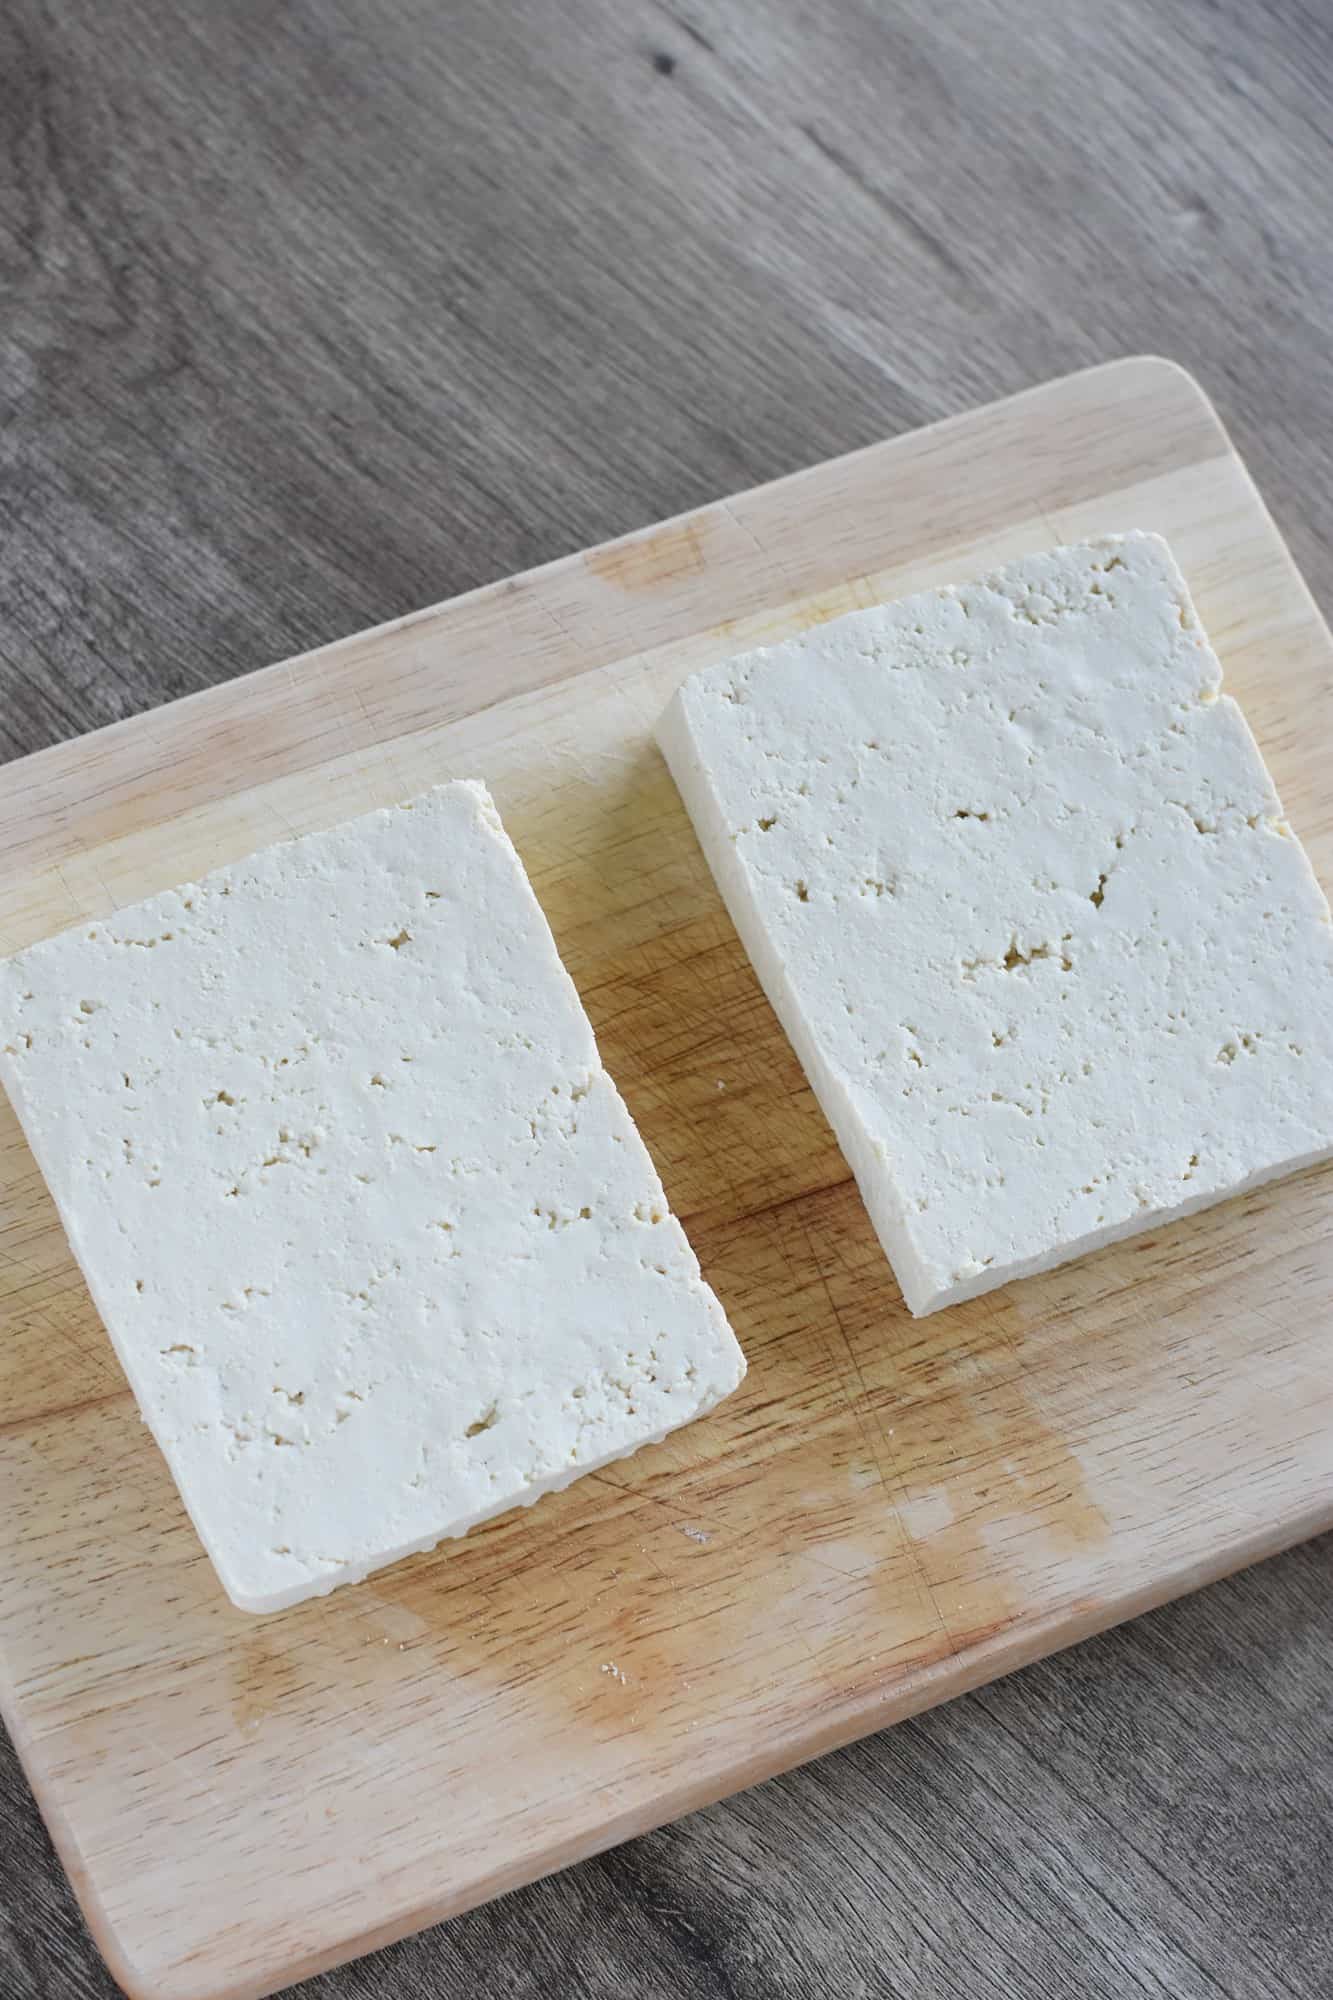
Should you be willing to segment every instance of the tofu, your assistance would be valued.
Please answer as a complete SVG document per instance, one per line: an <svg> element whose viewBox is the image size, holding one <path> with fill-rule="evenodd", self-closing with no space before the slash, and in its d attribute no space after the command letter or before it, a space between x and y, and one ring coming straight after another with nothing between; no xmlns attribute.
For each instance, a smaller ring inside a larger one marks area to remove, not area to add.
<svg viewBox="0 0 1333 2000"><path fill-rule="evenodd" d="M1184 581L1162 539L1137 533L1025 558L977 582L858 612L691 676L661 719L659 741L738 932L846 1155L909 1308L927 1314L1326 1158L1333 1149L1333 941L1327 904L1196 616Z"/></svg>
<svg viewBox="0 0 1333 2000"><path fill-rule="evenodd" d="M612 1080L522 866L483 785L456 781L410 803L287 843L0 963L0 1071L128 1379L226 1591L241 1610L271 1612L424 1549L655 1441L713 1406L740 1382L746 1364Z"/></svg>

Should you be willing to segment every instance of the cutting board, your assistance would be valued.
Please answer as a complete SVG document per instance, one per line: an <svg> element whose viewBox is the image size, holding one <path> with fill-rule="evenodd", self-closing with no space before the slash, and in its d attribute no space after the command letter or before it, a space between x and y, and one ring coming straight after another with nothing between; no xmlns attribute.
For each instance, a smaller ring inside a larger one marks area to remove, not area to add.
<svg viewBox="0 0 1333 2000"><path fill-rule="evenodd" d="M0 1110L0 1612L3 1712L100 1945L131 1994L185 2000L256 1995L467 1906L1002 1673L1333 1523L1333 1174L1318 1170L919 1323L908 1318L843 1161L740 950L649 732L687 670L842 612L1089 533L1147 527L1168 535L1317 869L1333 882L1333 645L1276 531L1203 394L1172 364L1141 358L1104 367L804 473L30 758L0 771L0 948L8 950L269 843L462 774L490 781L617 1078L751 1362L745 1388L710 1419L552 1499L324 1600L256 1621L226 1603L122 1379L11 1113Z"/></svg>

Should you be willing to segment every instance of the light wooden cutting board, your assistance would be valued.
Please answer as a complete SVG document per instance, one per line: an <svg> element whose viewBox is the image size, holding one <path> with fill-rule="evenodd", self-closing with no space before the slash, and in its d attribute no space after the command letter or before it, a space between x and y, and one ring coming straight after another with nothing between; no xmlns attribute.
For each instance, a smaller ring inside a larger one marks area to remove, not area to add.
<svg viewBox="0 0 1333 2000"><path fill-rule="evenodd" d="M1154 527L1169 536L1317 869L1333 882L1333 645L1253 487L1197 386L1167 362L1132 359L808 472L0 770L0 949L8 950L273 841L462 774L490 781L625 1095L751 1360L747 1384L721 1411L654 1450L363 1585L262 1621L225 1602L120 1374L14 1120L0 1098L0 1688L5 1716L101 1946L131 1993L183 2000L257 1994L459 1909L944 1698L1333 1522L1333 1174L1317 1171L920 1323L907 1317L843 1162L733 935L649 731L687 669L836 613L1091 532Z"/></svg>

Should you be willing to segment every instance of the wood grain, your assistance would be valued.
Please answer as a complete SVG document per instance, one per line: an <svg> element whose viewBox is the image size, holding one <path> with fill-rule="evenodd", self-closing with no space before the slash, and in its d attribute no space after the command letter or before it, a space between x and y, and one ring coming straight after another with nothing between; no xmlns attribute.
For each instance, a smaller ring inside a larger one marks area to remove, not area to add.
<svg viewBox="0 0 1333 2000"><path fill-rule="evenodd" d="M4 1711L99 1940L130 1991L180 2000L249 1995L468 1905L1023 1663L1313 1531L1332 1517L1333 1385L1328 1380L1330 1175L1315 1172L923 1323L909 1320L843 1164L728 924L649 732L678 679L703 661L849 608L1085 533L1145 525L1168 534L1317 868L1333 874L1333 797L1323 779L1330 638L1205 399L1169 362L1118 363L828 465L0 770L0 823L15 870L0 902L0 944L9 949L254 848L452 775L483 773L495 791L616 1074L752 1362L746 1386L721 1412L650 1454L334 1598L256 1624L226 1605L116 1370L11 1114L0 1117L0 1235L8 1309L0 1441L0 1606L8 1633Z"/></svg>
<svg viewBox="0 0 1333 2000"><path fill-rule="evenodd" d="M16 755L361 626L1081 364L1148 347L1186 359L1215 395L1324 606L1333 604L1330 326L1333 16L1310 0L1116 0L894 0L569 0L555 29L546 0L299 4L16 0L0 13L0 755ZM309 2000L610 2000L829 2000L1130 2000L1323 2000L1333 1965L1333 1538L1324 1539L901 1727L313 1983ZM0 1989L14 2000L105 2000L112 1994L8 1749L0 1739Z"/></svg>

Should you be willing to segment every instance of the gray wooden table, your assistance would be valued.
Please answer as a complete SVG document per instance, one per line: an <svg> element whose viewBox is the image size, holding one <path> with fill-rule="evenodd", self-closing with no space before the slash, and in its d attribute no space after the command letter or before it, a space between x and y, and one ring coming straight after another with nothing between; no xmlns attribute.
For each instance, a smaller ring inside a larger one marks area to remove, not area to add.
<svg viewBox="0 0 1333 2000"><path fill-rule="evenodd" d="M13 756L426 602L1081 365L1136 349L1169 353L1195 369L1229 421L1325 609L1333 608L1333 8L1310 0L352 0L8 0L0 24L0 757ZM901 1996L901 2000L1312 1999L1333 1992L1333 1546L1328 1539L883 1736L303 1989L309 2000ZM0 1761L0 1994L7 2000L112 1995L6 1743Z"/></svg>

